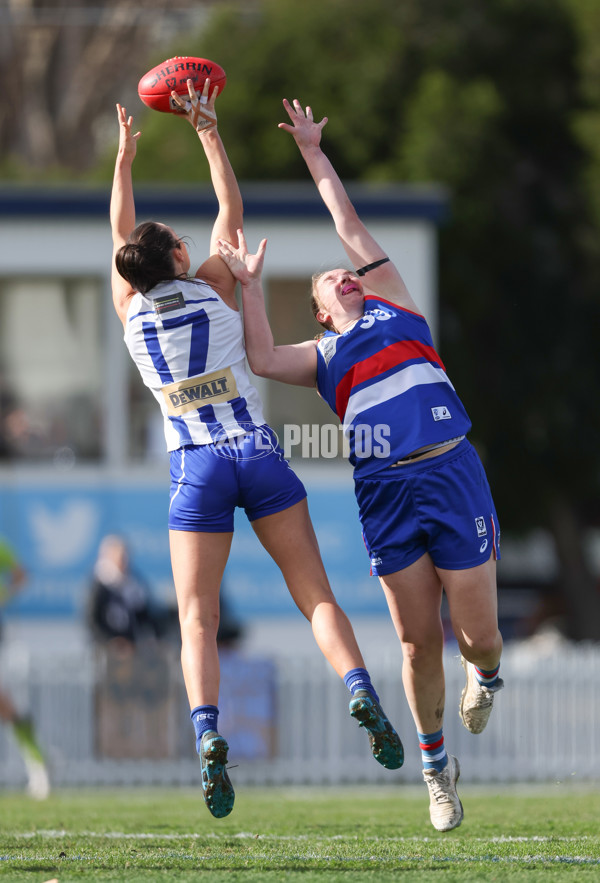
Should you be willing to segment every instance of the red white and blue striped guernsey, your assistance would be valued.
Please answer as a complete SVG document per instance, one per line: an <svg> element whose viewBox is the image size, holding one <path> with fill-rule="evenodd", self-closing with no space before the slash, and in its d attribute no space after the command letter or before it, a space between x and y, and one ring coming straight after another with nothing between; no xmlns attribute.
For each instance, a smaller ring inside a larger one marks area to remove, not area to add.
<svg viewBox="0 0 600 883"><path fill-rule="evenodd" d="M343 334L328 332L318 342L317 390L340 418L350 446L350 462L354 465L356 478L371 475L389 467L420 448L466 435L471 427L470 420L445 371L444 365L434 348L430 330L424 317L374 295L366 295L364 316Z"/></svg>

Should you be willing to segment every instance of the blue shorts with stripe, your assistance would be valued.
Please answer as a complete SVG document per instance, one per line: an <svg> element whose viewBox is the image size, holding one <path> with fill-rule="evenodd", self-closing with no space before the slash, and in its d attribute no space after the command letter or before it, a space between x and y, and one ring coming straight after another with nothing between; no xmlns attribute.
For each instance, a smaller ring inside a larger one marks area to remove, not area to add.
<svg viewBox="0 0 600 883"><path fill-rule="evenodd" d="M234 511L237 506L243 508L250 521L285 510L306 497L306 490L285 459L274 432L266 424L232 440L204 445L185 446L171 452L170 459L171 486L170 491L169 528L174 530L212 532L231 532L234 527Z"/></svg>
<svg viewBox="0 0 600 883"><path fill-rule="evenodd" d="M371 560L371 573L382 576L404 569L427 553L438 568L457 570L472 568L488 560L491 555L499 559L500 530L490 488L479 456L468 440L464 439L453 449L436 457L385 469L367 479L355 479L355 486L365 544Z"/></svg>

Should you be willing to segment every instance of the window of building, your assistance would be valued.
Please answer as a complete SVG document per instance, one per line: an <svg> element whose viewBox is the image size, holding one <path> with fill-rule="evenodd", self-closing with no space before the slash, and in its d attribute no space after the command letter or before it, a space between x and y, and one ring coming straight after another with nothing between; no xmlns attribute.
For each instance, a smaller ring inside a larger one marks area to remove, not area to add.
<svg viewBox="0 0 600 883"><path fill-rule="evenodd" d="M61 278L14 277L0 279L0 458L52 462L59 467L81 462L98 460L102 454L103 357L102 345L101 281L93 278Z"/></svg>
<svg viewBox="0 0 600 883"><path fill-rule="evenodd" d="M299 387L266 380L263 396L266 408L266 417L276 432L287 456L292 458L315 461L342 458L344 454L339 419L313 388ZM276 344L291 344L312 339L323 330L312 314L310 303L310 279L271 277L268 281L268 313Z"/></svg>
<svg viewBox="0 0 600 883"><path fill-rule="evenodd" d="M135 463L154 463L167 462L167 452L164 431L164 420L160 407L150 389L144 385L137 367L127 352L126 359L128 378L128 431L127 435L128 445L128 458Z"/></svg>

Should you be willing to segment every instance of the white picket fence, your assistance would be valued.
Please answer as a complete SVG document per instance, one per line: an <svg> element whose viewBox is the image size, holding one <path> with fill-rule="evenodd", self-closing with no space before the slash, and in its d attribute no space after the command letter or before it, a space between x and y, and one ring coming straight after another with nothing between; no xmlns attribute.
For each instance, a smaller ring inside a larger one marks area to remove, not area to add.
<svg viewBox="0 0 600 883"><path fill-rule="evenodd" d="M561 647L540 657L509 645L501 662L506 688L497 695L494 711L484 734L475 737L466 731L458 718L458 703L465 678L457 656L446 654L446 716L444 728L447 749L461 759L462 782L600 781L600 646ZM370 670L385 710L403 738L407 760L400 771L386 771L371 758L366 735L348 715L348 691L323 661L280 658L255 671L272 682L265 712L270 757L229 754L235 784L310 784L385 783L399 785L421 781L421 766L415 730L403 693L398 660L383 656L370 662ZM118 748L111 752L110 733L104 735L104 753L99 752L100 674L91 654L48 659L20 651L11 654L4 651L1 667L3 681L22 705L33 709L40 740L47 754L54 787L139 784L192 785L199 783L199 768L177 659L169 660L167 685L145 724L166 750L142 759L118 759ZM25 781L25 770L10 730L0 727L0 787L21 788ZM234 680L237 664L248 678L254 661L241 659L231 663ZM223 713L219 729L229 737ZM261 719L261 708L253 706L255 722ZM123 714L131 714L131 706L124 699ZM249 703L262 702L260 691ZM228 697L222 692L222 702L227 707Z"/></svg>

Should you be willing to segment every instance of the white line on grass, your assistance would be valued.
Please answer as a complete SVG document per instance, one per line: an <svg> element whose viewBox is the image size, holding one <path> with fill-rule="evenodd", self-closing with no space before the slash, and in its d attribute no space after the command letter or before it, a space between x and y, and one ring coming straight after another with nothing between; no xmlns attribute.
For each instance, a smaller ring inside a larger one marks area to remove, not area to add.
<svg viewBox="0 0 600 883"><path fill-rule="evenodd" d="M210 832L203 833L193 832L170 833L148 832L129 832L71 831L64 829L42 829L35 831L16 833L11 836L27 839L38 836L46 838L81 837L114 839L137 840L157 839L162 840L199 839L256 839L287 842L333 842L340 841L355 842L359 841L382 842L440 842L440 838L428 836L390 837L347 835L278 835L253 832L239 832L232 834L226 831L221 834ZM511 836L469 837L453 835L452 839L471 843L538 843L557 842L570 843L591 840L595 841L600 838L589 835L557 836Z"/></svg>
<svg viewBox="0 0 600 883"><path fill-rule="evenodd" d="M422 856L400 855L393 857L366 856L348 857L322 856L312 854L287 856L285 861L354 863L365 862L394 865L400 862L415 863L445 863L460 864L464 863L531 864L600 865L600 859L586 856L546 856L542 855L516 856L497 856L493 855L475 856ZM0 862L11 862L46 860L48 856L24 855L0 855ZM270 862L276 865L279 861L270 854L256 854L244 857L245 865L254 862ZM200 863L210 861L209 857L173 852L169 853L168 857ZM82 856L78 855L61 857L62 862L72 862L93 863L99 856Z"/></svg>

